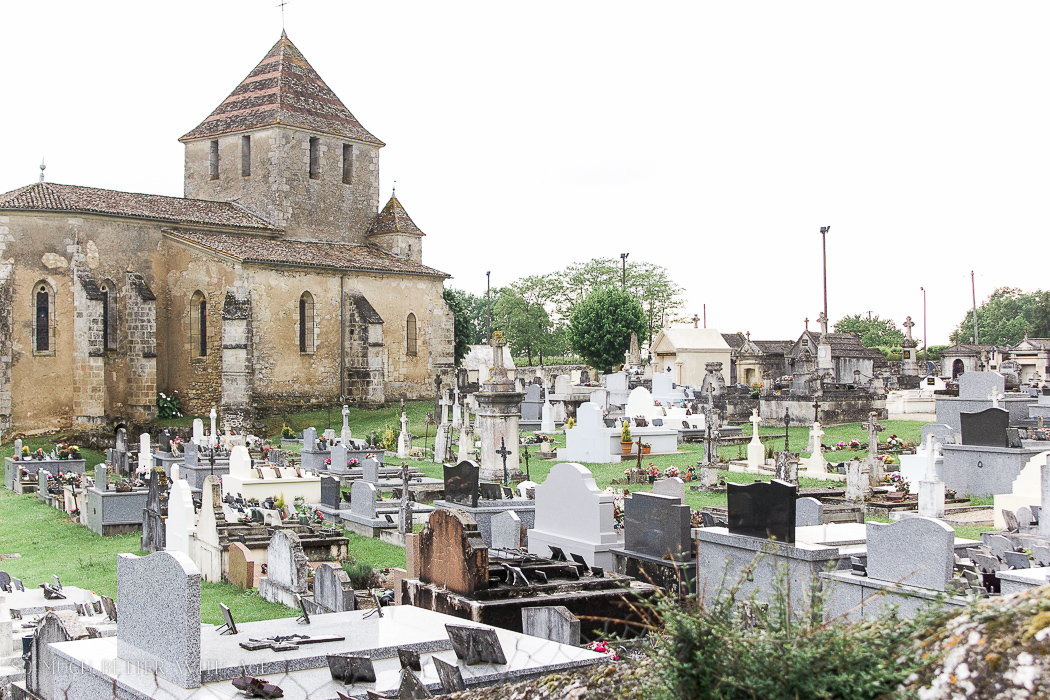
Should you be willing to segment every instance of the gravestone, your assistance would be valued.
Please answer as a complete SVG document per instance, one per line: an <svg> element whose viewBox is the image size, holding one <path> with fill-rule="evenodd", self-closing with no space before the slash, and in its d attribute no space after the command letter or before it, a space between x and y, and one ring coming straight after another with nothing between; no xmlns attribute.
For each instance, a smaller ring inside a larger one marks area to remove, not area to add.
<svg viewBox="0 0 1050 700"><path fill-rule="evenodd" d="M160 473L151 469L149 473L148 490L146 506L143 510L142 532L140 547L142 551L151 552L159 552L164 550L166 544L165 523L162 514L162 502L163 488L160 477Z"/></svg>
<svg viewBox="0 0 1050 700"><path fill-rule="evenodd" d="M475 462L467 460L460 462L454 466L444 465L443 469L445 501L477 508L480 483L480 468Z"/></svg>
<svg viewBox="0 0 1050 700"><path fill-rule="evenodd" d="M75 611L69 610L47 612L33 633L29 660L26 666L26 687L37 696L47 698L62 697L61 689L55 687L55 666L58 661L50 644L85 639L90 637ZM10 642L10 629L6 641Z"/></svg>
<svg viewBox="0 0 1050 700"><path fill-rule="evenodd" d="M201 640L201 574L188 556L180 552L158 552L144 557L127 554L118 554L117 582L118 586L117 606L118 616L117 651L119 657L147 670L153 672L183 688L198 688L201 684L200 644Z"/></svg>
<svg viewBox="0 0 1050 700"><path fill-rule="evenodd" d="M959 398L973 399L986 401L993 392L997 395L1003 394L1005 387L1005 380L1002 374L992 371L983 372L966 372L958 378Z"/></svg>
<svg viewBox="0 0 1050 700"><path fill-rule="evenodd" d="M374 484L378 484L379 480L380 466L379 462L374 458L366 458L362 463L361 467L362 471L362 479L367 482Z"/></svg>
<svg viewBox="0 0 1050 700"><path fill-rule="evenodd" d="M544 397L544 401L541 407L541 422L540 431L546 434L550 434L554 432L557 427L553 418L553 408L545 393Z"/></svg>
<svg viewBox="0 0 1050 700"><path fill-rule="evenodd" d="M312 450L316 450L316 444L317 436L316 429L312 427L304 429L303 434L303 451Z"/></svg>
<svg viewBox="0 0 1050 700"><path fill-rule="evenodd" d="M728 530L732 534L769 539L789 544L794 543L794 531L795 527L797 486L786 482L773 479L769 482L756 482L746 485L727 483Z"/></svg>
<svg viewBox="0 0 1050 700"><path fill-rule="evenodd" d="M823 525L823 505L819 500L809 497L798 498L796 502L796 518L795 523L796 527L803 526Z"/></svg>
<svg viewBox="0 0 1050 700"><path fill-rule="evenodd" d="M962 439L962 445L998 447L1009 447L1009 442L1007 438L1007 430L1009 426L1009 411L993 407L974 413L961 412L960 416Z"/></svg>
<svg viewBox="0 0 1050 700"><path fill-rule="evenodd" d="M624 499L625 522L624 529L625 537L624 550L659 558L669 557L675 560L692 559L690 530L691 524L690 508L679 498L636 491L630 499Z"/></svg>
<svg viewBox="0 0 1050 700"><path fill-rule="evenodd" d="M164 523L165 543L164 549L168 551L179 551L190 556L190 546L195 530L195 512L190 484L184 479L179 478L179 469L177 465L171 465L172 478L168 501L168 514Z"/></svg>
<svg viewBox="0 0 1050 700"><path fill-rule="evenodd" d="M497 483L482 482L479 484L480 498L482 501L503 500L503 493L501 485Z"/></svg>
<svg viewBox="0 0 1050 700"><path fill-rule="evenodd" d="M543 400L543 393L541 387L532 383L526 388L524 398L521 404L521 421L537 421L541 419Z"/></svg>
<svg viewBox="0 0 1050 700"><path fill-rule="evenodd" d="M753 409L751 418L749 420L752 425L752 437L748 445L747 452L747 465L749 470L756 471L765 463L765 448L760 439L759 435L759 431L761 420L758 409Z"/></svg>
<svg viewBox="0 0 1050 700"><path fill-rule="evenodd" d="M490 526L491 530L491 548L496 549L517 549L521 547L521 520L514 511L505 511L492 517Z"/></svg>
<svg viewBox="0 0 1050 700"><path fill-rule="evenodd" d="M776 452L775 459L775 478L790 483L797 483L798 479L798 461L799 453L789 452Z"/></svg>
<svg viewBox="0 0 1050 700"><path fill-rule="evenodd" d="M867 576L872 579L909 585L940 591L946 591L951 580L954 561L954 529L942 522L935 519L919 516L892 523L867 522Z"/></svg>
<svg viewBox="0 0 1050 700"><path fill-rule="evenodd" d="M337 510L340 508L341 497L340 482L338 478L323 475L321 478L321 502L325 507Z"/></svg>
<svg viewBox="0 0 1050 700"><path fill-rule="evenodd" d="M249 590L256 586L254 557L249 549L239 542L231 542L228 551L228 569L227 578L230 584L244 590Z"/></svg>
<svg viewBox="0 0 1050 700"><path fill-rule="evenodd" d="M331 447L330 452L330 461L329 470L334 473L339 474L345 474L349 472L347 450L347 444L339 443Z"/></svg>
<svg viewBox="0 0 1050 700"><path fill-rule="evenodd" d="M377 518L377 499L378 493L374 484L361 480L354 480L351 486L351 500L350 511L352 515L373 520Z"/></svg>
<svg viewBox="0 0 1050 700"><path fill-rule="evenodd" d="M199 446L205 442L204 425L202 419L198 418L195 418L192 423L192 435L191 442L194 444Z"/></svg>
<svg viewBox="0 0 1050 700"><path fill-rule="evenodd" d="M680 477L670 477L658 480L654 483L653 490L653 494L668 496L678 499L684 503L685 491L685 483Z"/></svg>
<svg viewBox="0 0 1050 700"><path fill-rule="evenodd" d="M921 439L920 444L923 446L928 446L930 436L934 437L942 444L950 444L954 443L955 435L953 429L949 425L930 423L932 424L926 424L921 427Z"/></svg>
<svg viewBox="0 0 1050 700"><path fill-rule="evenodd" d="M140 447L138 457L138 471L144 473L153 469L153 464L152 455L150 445L150 437L148 433L142 433L140 436Z"/></svg>
<svg viewBox="0 0 1050 700"><path fill-rule="evenodd" d="M101 491L105 491L109 489L109 477L107 464L104 462L96 465L95 472L95 487Z"/></svg>
<svg viewBox="0 0 1050 700"><path fill-rule="evenodd" d="M927 444L927 468L923 479L918 482L918 512L920 516L939 518L944 516L945 510L945 484L937 478L936 462L940 456L938 441L931 435Z"/></svg>
<svg viewBox="0 0 1050 700"><path fill-rule="evenodd" d="M568 645L579 646L581 629L580 620L564 606L548 606L544 607L528 607L522 608L522 626L524 634Z"/></svg>
<svg viewBox="0 0 1050 700"><path fill-rule="evenodd" d="M339 564L325 562L318 565L314 572L314 602L324 609L330 612L342 612L354 610L356 606L355 599L355 593L348 576Z"/></svg>
<svg viewBox="0 0 1050 700"><path fill-rule="evenodd" d="M420 581L445 588L453 593L469 597L488 587L488 549L484 544L475 520L463 510L438 509L433 512L423 530L415 539L415 560Z"/></svg>
<svg viewBox="0 0 1050 700"><path fill-rule="evenodd" d="M856 502L863 501L867 486L866 480L863 473L863 466L861 461L857 459L853 459L846 463L846 486L844 498L848 501Z"/></svg>
<svg viewBox="0 0 1050 700"><path fill-rule="evenodd" d="M298 534L288 529L275 529L267 550L267 576L259 582L260 593L266 600L282 603L291 607L298 605L297 598L307 594L308 586L308 577L310 569Z"/></svg>
<svg viewBox="0 0 1050 700"><path fill-rule="evenodd" d="M561 547L565 552L581 554L589 566L597 566L610 570L614 567L612 550L622 545L622 538L614 528L613 495L601 491L597 486L591 473L582 464L562 463L554 466L543 483L536 487L536 503L535 526L528 531L528 548L530 553L550 557L550 545Z"/></svg>
<svg viewBox="0 0 1050 700"><path fill-rule="evenodd" d="M352 438L352 433L348 424L349 418L349 406L344 404L341 410L342 419L342 423L340 435L340 441L342 445L349 446Z"/></svg>

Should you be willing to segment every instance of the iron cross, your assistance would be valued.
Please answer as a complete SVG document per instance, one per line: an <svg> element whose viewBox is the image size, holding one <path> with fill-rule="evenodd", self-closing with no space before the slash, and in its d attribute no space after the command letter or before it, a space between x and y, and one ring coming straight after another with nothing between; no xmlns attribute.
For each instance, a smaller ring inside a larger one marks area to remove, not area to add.
<svg viewBox="0 0 1050 700"><path fill-rule="evenodd" d="M529 470L529 463L531 455L528 450L527 446L524 446L521 456L525 461L526 465L526 479L531 481Z"/></svg>
<svg viewBox="0 0 1050 700"><path fill-rule="evenodd" d="M500 449L495 451L495 454L502 457L504 472L504 485L509 486L510 482L509 473L507 465L507 458L512 452L506 449L505 438L501 438L501 444Z"/></svg>
<svg viewBox="0 0 1050 700"><path fill-rule="evenodd" d="M791 419L790 415L788 410L785 410L784 418L785 424L785 452L789 450L789 427Z"/></svg>
<svg viewBox="0 0 1050 700"><path fill-rule="evenodd" d="M814 422L819 421L819 413L820 407L819 398L815 400L813 405L814 411Z"/></svg>

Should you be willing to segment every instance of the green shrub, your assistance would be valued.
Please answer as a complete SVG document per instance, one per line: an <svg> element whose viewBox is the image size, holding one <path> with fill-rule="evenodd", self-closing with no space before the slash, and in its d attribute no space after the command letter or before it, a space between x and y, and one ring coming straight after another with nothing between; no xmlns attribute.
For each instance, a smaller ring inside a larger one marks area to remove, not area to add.
<svg viewBox="0 0 1050 700"><path fill-rule="evenodd" d="M281 432L281 437L285 439L295 439L296 435L295 431L289 426L287 424L283 424Z"/></svg>
<svg viewBox="0 0 1050 700"><path fill-rule="evenodd" d="M625 420L623 423L621 431L621 443L628 443L632 442L632 434L629 426L629 422Z"/></svg>
<svg viewBox="0 0 1050 700"><path fill-rule="evenodd" d="M914 634L944 620L948 614L937 606L926 607L911 619L900 619L893 608L876 619L853 624L838 620L824 622L827 592L820 589L820 578L792 605L787 567L779 567L766 604L757 602L754 595L743 601L738 593L744 578L731 587L724 585L702 608L691 598L684 606L666 596L657 602L653 609L663 626L652 649L656 670L652 680L654 698L671 700L743 699L795 700L799 698L838 698L856 700L881 698L890 694L914 672L937 660L911 641Z"/></svg>
<svg viewBox="0 0 1050 700"><path fill-rule="evenodd" d="M374 587L378 584L378 577L372 566L366 563L344 562L342 566L355 590L362 590Z"/></svg>
<svg viewBox="0 0 1050 700"><path fill-rule="evenodd" d="M169 396L159 391L156 402L158 409L158 419L165 419L182 417L182 411L178 392L175 391Z"/></svg>

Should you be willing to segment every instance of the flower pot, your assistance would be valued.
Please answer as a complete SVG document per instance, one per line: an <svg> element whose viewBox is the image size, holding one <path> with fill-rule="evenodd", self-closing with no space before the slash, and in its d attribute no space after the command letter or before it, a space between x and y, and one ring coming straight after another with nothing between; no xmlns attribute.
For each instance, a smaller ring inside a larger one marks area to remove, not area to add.
<svg viewBox="0 0 1050 700"><path fill-rule="evenodd" d="M621 442L622 454L626 455L631 454L633 442Z"/></svg>
<svg viewBox="0 0 1050 700"><path fill-rule="evenodd" d="M655 475L650 474L648 477L649 484L654 484L656 479Z"/></svg>
<svg viewBox="0 0 1050 700"><path fill-rule="evenodd" d="M650 454L651 450L651 447L642 447L642 454Z"/></svg>

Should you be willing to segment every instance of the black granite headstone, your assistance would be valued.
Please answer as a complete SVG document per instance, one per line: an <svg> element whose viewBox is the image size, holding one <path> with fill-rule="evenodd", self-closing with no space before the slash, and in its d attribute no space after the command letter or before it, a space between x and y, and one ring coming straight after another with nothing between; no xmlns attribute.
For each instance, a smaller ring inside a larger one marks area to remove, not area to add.
<svg viewBox="0 0 1050 700"><path fill-rule="evenodd" d="M480 474L479 466L473 461L465 460L454 466L444 465L445 501L477 508Z"/></svg>
<svg viewBox="0 0 1050 700"><path fill-rule="evenodd" d="M691 519L690 508L675 497L639 492L624 500L624 518L625 550L659 558L670 556L678 561L691 559Z"/></svg>
<svg viewBox="0 0 1050 700"><path fill-rule="evenodd" d="M769 482L756 482L746 485L727 483L728 531L733 534L770 539L786 543L794 543L796 510L797 486L775 479Z"/></svg>
<svg viewBox="0 0 1050 700"><path fill-rule="evenodd" d="M11 578L9 574L4 571L0 571L0 591L11 592Z"/></svg>
<svg viewBox="0 0 1050 700"><path fill-rule="evenodd" d="M340 507L341 494L340 487L340 480L336 478L328 476L321 476L321 503L328 508L337 509Z"/></svg>
<svg viewBox="0 0 1050 700"><path fill-rule="evenodd" d="M501 484L495 483L482 482L480 485L481 500L502 500L503 496Z"/></svg>
<svg viewBox="0 0 1050 700"><path fill-rule="evenodd" d="M1006 409L992 407L976 413L960 412L962 445L998 447L1008 447L1007 431L1009 424L1009 413Z"/></svg>

